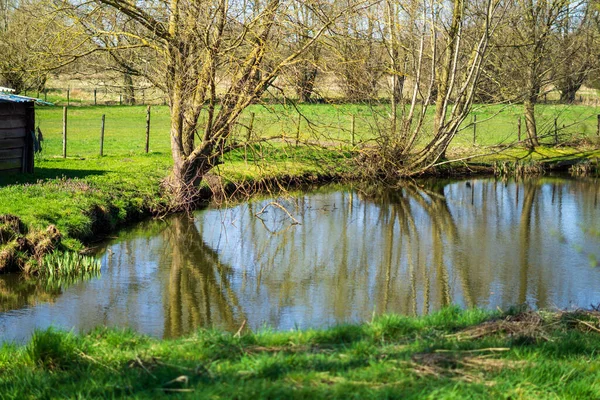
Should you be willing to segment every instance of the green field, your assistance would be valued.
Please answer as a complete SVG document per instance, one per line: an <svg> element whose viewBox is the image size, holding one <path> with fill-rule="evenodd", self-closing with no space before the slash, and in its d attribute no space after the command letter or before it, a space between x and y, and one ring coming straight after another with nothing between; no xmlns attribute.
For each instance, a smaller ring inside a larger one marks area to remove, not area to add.
<svg viewBox="0 0 600 400"><path fill-rule="evenodd" d="M350 146L352 141L351 127L353 115L355 119L355 143L367 142L377 137L385 128L387 110L384 106L314 104L295 107L280 105L255 105L248 108L241 118L235 131L238 140L245 140L252 112L255 116L252 134L264 137L282 137L295 144L299 120L300 124L300 141L334 147ZM69 108L68 121L68 156L85 157L99 154L101 115L106 114L104 155L119 155L143 152L145 144L146 106L91 106ZM473 147L473 129L471 122L475 115L478 122L476 128L476 146L487 146L510 143L517 140L518 120L523 113L520 105L494 106L475 106L474 111L453 143L454 148ZM580 105L539 105L538 110L538 129L544 143L552 143L554 139L554 119L556 118L560 142L582 137L594 137L597 132L597 116L600 112L600 108ZM38 107L36 121L44 134L44 157L60 156L62 152L62 107ZM150 151L169 153L169 112L167 106L152 106ZM424 128L432 124L429 114ZM525 124L522 118L522 134L525 138Z"/></svg>
<svg viewBox="0 0 600 400"><path fill-rule="evenodd" d="M240 335L202 329L190 337L173 340L159 340L133 333L100 328L81 336L49 330L36 333L27 345L4 344L0 349L0 397L4 399L47 398L228 398L247 399L270 398L403 398L453 399L474 398L600 398L600 362L597 355L600 348L598 312L545 313L539 312L491 313L477 310L461 311L455 307L424 317L383 316L365 324L334 327L328 329L284 332L244 332Z"/></svg>

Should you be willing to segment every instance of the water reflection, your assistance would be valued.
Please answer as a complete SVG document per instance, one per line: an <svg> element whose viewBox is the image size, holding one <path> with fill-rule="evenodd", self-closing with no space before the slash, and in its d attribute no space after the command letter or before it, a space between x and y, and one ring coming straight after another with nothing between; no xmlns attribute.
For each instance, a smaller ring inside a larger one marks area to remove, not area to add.
<svg viewBox="0 0 600 400"><path fill-rule="evenodd" d="M12 275L0 275L0 312L4 312L16 309L33 306L40 303L51 302L62 293L61 288L49 286L34 280L25 279L23 276Z"/></svg>
<svg viewBox="0 0 600 400"><path fill-rule="evenodd" d="M302 328L368 320L375 314L391 312L413 315L427 313L450 304L496 308L525 302L537 307L586 307L600 302L600 269L594 268L599 255L600 232L599 187L597 180L568 180L549 178L513 183L485 180L425 184L410 183L393 190L377 188L364 189L326 188L278 201L286 210L270 204L274 199L257 201L225 209L200 211L194 221L182 216L143 224L102 248L103 277L68 288L51 303L22 308L33 301L1 304L0 334L7 338L21 338L35 327L53 323L86 331L97 325L126 326L157 336L174 337L188 333L201 326L237 330L244 320L252 330L266 325L279 329ZM1 293L21 290L9 283L0 286ZM301 223L295 225L288 212Z"/></svg>
<svg viewBox="0 0 600 400"><path fill-rule="evenodd" d="M165 275L160 279L168 284L163 292L165 317L164 321L164 337L176 337L189 332L200 326L217 326L232 330L242 322L245 318L236 293L231 286L233 275L232 268L221 262L216 252L205 244L197 227L187 216L175 216L168 221L162 233L163 240L160 261L160 265L169 265L171 268L161 270Z"/></svg>

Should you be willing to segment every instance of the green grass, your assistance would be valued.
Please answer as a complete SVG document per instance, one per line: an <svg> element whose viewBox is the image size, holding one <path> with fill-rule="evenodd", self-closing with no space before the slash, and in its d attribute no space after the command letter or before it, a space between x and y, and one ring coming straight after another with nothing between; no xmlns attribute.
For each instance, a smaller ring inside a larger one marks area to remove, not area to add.
<svg viewBox="0 0 600 400"><path fill-rule="evenodd" d="M473 115L477 116L476 139L476 145L490 146L500 144L507 144L518 139L518 121L521 116L522 141L526 136L526 131L522 105L476 105L470 117L463 125L463 129L453 146L458 146L472 144L473 136L473 126L468 126L473 120ZM595 137L597 132L597 116L600 112L600 107L581 105L539 104L536 108L536 121L539 135L543 143L550 144L554 142L554 121L556 117L559 138L559 142L581 137Z"/></svg>
<svg viewBox="0 0 600 400"><path fill-rule="evenodd" d="M429 316L414 318L393 315L380 317L370 323L332 327L324 330L244 333L240 336L204 329L189 337L175 340L158 340L126 331L118 331L101 328L82 336L50 330L36 332L27 345L5 344L0 350L0 392L5 399L42 398L255 398L590 398L600 397L600 363L597 353L600 348L598 313L522 313L501 315L477 310L463 311L450 308Z"/></svg>
<svg viewBox="0 0 600 400"><path fill-rule="evenodd" d="M355 115L355 143L368 142L377 136L384 127L388 108L382 105L373 106L352 104L312 104L295 107L281 105L251 106L243 114L235 130L237 136L241 141L246 137L251 113L255 114L253 134L265 137L283 137L293 142L296 138L298 122L300 119L300 141L315 143L319 142L329 146L351 145L351 119ZM99 154L100 123L102 114L106 115L104 154L109 155L139 153L143 151L145 143L146 106L91 106L87 107L70 107L68 119L68 155L76 157L84 157ZM522 105L476 105L470 118L463 124L463 128L453 143L452 148L471 148L473 144L473 129L471 125L473 115L477 115L476 146L489 146L510 143L517 140L517 122L522 113ZM537 106L537 120L539 133L544 143L551 144L554 140L554 119L557 118L559 142L584 137L595 138L597 131L597 116L600 112L600 107L580 105L542 105ZM45 139L45 155L49 157L62 155L62 109L58 107L38 107L36 117ZM154 152L170 153L168 106L152 106L150 150ZM425 122L425 129L432 124L432 107ZM525 139L525 123L522 117L522 139ZM302 113L303 117L299 119L298 110Z"/></svg>
<svg viewBox="0 0 600 400"><path fill-rule="evenodd" d="M58 160L54 159L39 160L34 175L18 175L2 178L0 190L0 213L17 215L30 229L41 230L50 225L55 225L66 238L88 241L93 239L97 231L109 231L122 223L138 218L157 204L159 196L158 181L166 175L170 164L169 159L159 154L99 158ZM80 244L74 241L74 250L79 250Z"/></svg>

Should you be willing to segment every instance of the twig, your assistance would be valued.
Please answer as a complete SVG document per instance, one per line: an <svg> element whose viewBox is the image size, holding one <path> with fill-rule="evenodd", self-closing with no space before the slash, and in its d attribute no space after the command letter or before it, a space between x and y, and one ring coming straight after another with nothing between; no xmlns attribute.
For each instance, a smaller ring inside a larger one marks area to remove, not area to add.
<svg viewBox="0 0 600 400"><path fill-rule="evenodd" d="M241 337L241 333L243 330L245 326L247 321L245 320L244 320L240 327L234 336L236 338L237 338Z"/></svg>
<svg viewBox="0 0 600 400"><path fill-rule="evenodd" d="M273 201L264 206L259 212L254 215L257 216L257 217L265 212L266 209L270 206L274 206L279 208L284 211L293 222L294 224L301 225L301 223L291 215L287 209L278 203Z"/></svg>
<svg viewBox="0 0 600 400"><path fill-rule="evenodd" d="M148 370L141 359L137 356L136 357L135 362L141 367L151 376L155 379L157 379L157 377Z"/></svg>
<svg viewBox="0 0 600 400"><path fill-rule="evenodd" d="M599 329L592 325L586 322L581 320L577 320L577 322L585 325L591 329L595 331L600 333L600 329Z"/></svg>
<svg viewBox="0 0 600 400"><path fill-rule="evenodd" d="M512 349L508 348L486 348L482 349L460 350L453 350L439 349L435 350L435 353L467 353L488 352L502 352L509 351Z"/></svg>
<svg viewBox="0 0 600 400"><path fill-rule="evenodd" d="M102 363L98 361L92 357L82 352L79 352L79 355L83 358L87 359L112 371L116 373L118 373L118 371L116 369Z"/></svg>
<svg viewBox="0 0 600 400"><path fill-rule="evenodd" d="M186 375L182 375L172 380L167 382L162 385L163 387L169 385L176 383L182 383L186 385L187 385L189 381L189 377ZM165 390L176 390L174 389L162 389Z"/></svg>

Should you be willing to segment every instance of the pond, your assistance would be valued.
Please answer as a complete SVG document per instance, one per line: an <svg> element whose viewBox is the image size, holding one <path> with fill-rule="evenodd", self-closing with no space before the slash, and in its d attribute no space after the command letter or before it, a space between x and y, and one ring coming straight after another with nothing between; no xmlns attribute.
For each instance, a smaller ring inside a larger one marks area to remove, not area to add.
<svg viewBox="0 0 600 400"><path fill-rule="evenodd" d="M199 211L192 219L176 215L163 221L146 221L96 249L102 261L102 276L53 291L12 276L0 276L0 339L25 341L35 329L52 325L83 333L97 326L125 327L158 337L175 337L193 332L197 327L214 327L237 332L242 323L254 330L267 327L279 330L319 327L372 320L374 315L385 313L420 315L451 305L496 309L524 303L536 308L587 308L600 303L600 181L554 177L513 182L482 178L455 182L410 183L394 189L330 186L277 198L262 198L246 203Z"/></svg>

